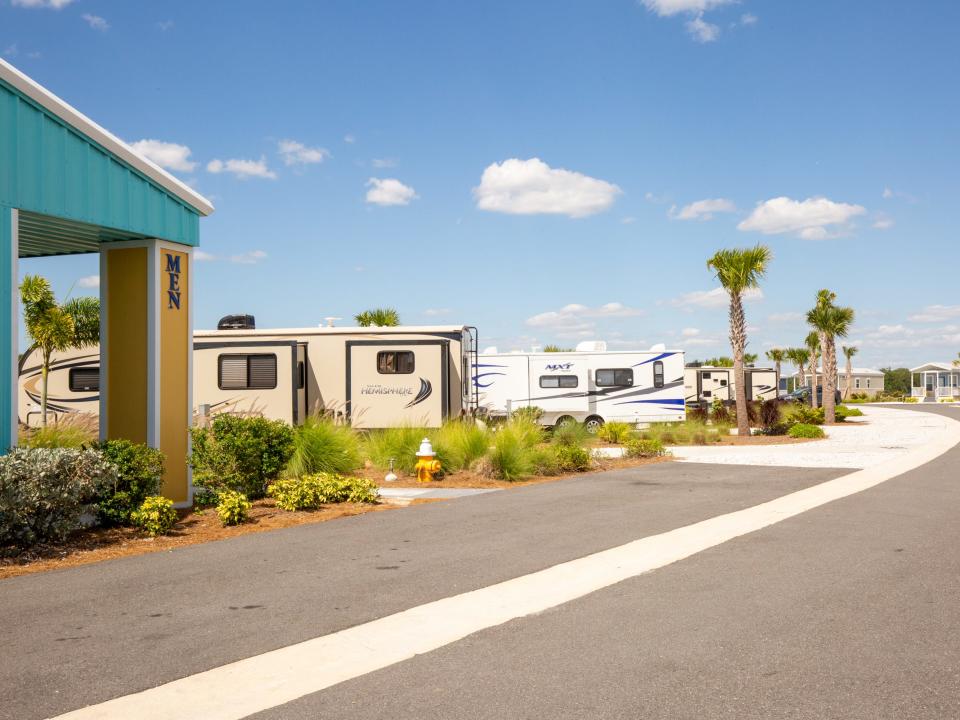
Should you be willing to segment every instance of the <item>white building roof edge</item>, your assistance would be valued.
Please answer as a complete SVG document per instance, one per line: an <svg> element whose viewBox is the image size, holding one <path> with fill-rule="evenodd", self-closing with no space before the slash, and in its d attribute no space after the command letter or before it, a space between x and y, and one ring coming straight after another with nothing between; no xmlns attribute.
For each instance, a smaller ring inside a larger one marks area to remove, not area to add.
<svg viewBox="0 0 960 720"><path fill-rule="evenodd" d="M215 211L211 202L177 178L135 151L127 144L4 60L0 58L0 78L54 115L99 144L122 160L195 209L206 217Z"/></svg>
<svg viewBox="0 0 960 720"><path fill-rule="evenodd" d="M930 371L936 370L941 371L956 371L960 370L960 367L954 366L952 363L930 362L911 369L911 372L920 372L925 370Z"/></svg>
<svg viewBox="0 0 960 720"><path fill-rule="evenodd" d="M452 333L463 332L468 326L460 325L416 326L408 325L385 327L321 326L294 328L267 328L224 330L195 330L194 337L238 337L268 335L294 335L298 336L311 335L364 334L415 334L438 333Z"/></svg>

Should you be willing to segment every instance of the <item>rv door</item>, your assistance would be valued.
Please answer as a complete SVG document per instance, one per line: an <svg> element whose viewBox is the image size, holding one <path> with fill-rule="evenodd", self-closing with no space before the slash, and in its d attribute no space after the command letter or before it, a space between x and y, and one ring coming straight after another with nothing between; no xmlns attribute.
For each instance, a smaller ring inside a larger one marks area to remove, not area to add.
<svg viewBox="0 0 960 720"><path fill-rule="evenodd" d="M449 341L443 340L347 341L346 346L346 403L351 423L354 427L366 429L392 427L406 424L439 427L449 414Z"/></svg>

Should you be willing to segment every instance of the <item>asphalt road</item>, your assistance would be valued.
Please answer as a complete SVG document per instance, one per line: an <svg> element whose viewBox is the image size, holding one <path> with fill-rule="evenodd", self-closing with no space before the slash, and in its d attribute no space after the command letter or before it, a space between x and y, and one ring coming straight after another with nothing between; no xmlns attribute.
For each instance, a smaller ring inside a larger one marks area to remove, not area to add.
<svg viewBox="0 0 960 720"><path fill-rule="evenodd" d="M263 718L826 718L960 718L960 578L958 507L960 450L954 451L907 475L546 612L477 633L459 642L260 714ZM0 718L41 718L136 691L419 605L758 503L846 473L842 471L724 466L661 464L297 528L0 582Z"/></svg>
<svg viewBox="0 0 960 720"><path fill-rule="evenodd" d="M451 645L254 716L260 720L311 718L447 718L534 718L755 719L960 719L960 448L933 462L864 492L824 506L545 613L483 631ZM956 409L923 408L957 417Z"/></svg>

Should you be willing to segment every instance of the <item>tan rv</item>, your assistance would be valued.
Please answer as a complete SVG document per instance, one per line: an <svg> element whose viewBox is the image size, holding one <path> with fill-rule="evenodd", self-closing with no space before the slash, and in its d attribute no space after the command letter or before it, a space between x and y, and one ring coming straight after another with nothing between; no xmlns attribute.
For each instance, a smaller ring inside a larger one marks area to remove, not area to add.
<svg viewBox="0 0 960 720"><path fill-rule="evenodd" d="M400 326L383 328L327 327L280 329L237 329L194 332L193 403L195 411L204 415L222 412L250 412L296 424L312 413L322 413L358 428L380 428L407 424L437 427L446 419L475 410L476 399L470 378L471 360L476 351L476 330L466 326ZM77 411L99 414L99 350L95 347L57 355L50 374L48 408L56 414ZM35 426L39 421L39 364L34 353L28 353L21 363L20 394L20 421Z"/></svg>
<svg viewBox="0 0 960 720"><path fill-rule="evenodd" d="M688 404L712 403L717 400L727 403L735 401L734 376L733 367L707 366L691 364L685 368L685 399ZM777 398L779 378L774 368L746 366L745 370L746 396L748 401L773 399Z"/></svg>

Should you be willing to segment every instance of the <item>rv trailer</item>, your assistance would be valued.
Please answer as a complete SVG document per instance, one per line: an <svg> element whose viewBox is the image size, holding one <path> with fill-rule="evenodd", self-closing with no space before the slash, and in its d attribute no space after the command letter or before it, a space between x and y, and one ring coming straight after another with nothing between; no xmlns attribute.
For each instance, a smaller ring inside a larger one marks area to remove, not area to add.
<svg viewBox="0 0 960 720"><path fill-rule="evenodd" d="M685 399L688 404L708 404L718 400L725 403L731 403L735 401L734 367L706 366L691 364L686 367L684 375ZM778 379L775 368L760 368L747 366L745 370L745 380L746 396L748 401L774 399L778 396Z"/></svg>
<svg viewBox="0 0 960 720"><path fill-rule="evenodd" d="M583 422L593 433L607 421L649 424L653 422L681 421L685 419L685 404L683 392L684 355L682 351L646 351L616 352L584 350L558 353L491 353L478 355L474 366L473 383L477 390L479 410L495 417L505 416L521 407L538 407L543 413L540 423L550 426L572 421Z"/></svg>
<svg viewBox="0 0 960 720"><path fill-rule="evenodd" d="M385 328L326 327L283 329L233 329L195 332L193 359L193 404L195 412L206 415L221 412L249 412L299 425L311 413L321 413L364 430L408 424L438 427L444 420L476 410L476 396L469 379L469 369L476 350L476 329L466 326L400 326ZM76 411L99 415L99 349L95 346L79 351L69 351L55 355L48 382L48 410L55 416ZM40 393L39 353L30 350L20 361L19 420L28 425L39 425Z"/></svg>

